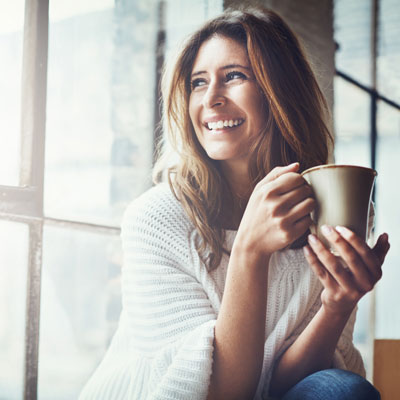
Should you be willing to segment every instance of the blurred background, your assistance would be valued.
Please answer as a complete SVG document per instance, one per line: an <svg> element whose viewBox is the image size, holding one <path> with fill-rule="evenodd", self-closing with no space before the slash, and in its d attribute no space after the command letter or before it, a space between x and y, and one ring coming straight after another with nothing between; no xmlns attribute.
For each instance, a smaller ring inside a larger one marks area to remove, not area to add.
<svg viewBox="0 0 400 400"><path fill-rule="evenodd" d="M162 63L189 32L227 7L235 7L243 1L201 0L49 0L0 0L0 374L0 399L76 399L82 387L102 358L116 328L121 307L120 278L122 259L119 226L127 204L151 186L151 172L159 116L158 88ZM356 164L376 168L378 173L374 197L376 209L376 232L388 231L392 246L384 267L384 276L374 292L365 297L360 304L354 339L365 360L369 378L372 373L372 345L375 338L400 339L400 311L396 304L400 279L400 200L399 179L400 129L400 3L396 0L266 0L245 2L250 5L264 5L278 11L300 36L332 111L335 146L332 155L337 163Z"/></svg>

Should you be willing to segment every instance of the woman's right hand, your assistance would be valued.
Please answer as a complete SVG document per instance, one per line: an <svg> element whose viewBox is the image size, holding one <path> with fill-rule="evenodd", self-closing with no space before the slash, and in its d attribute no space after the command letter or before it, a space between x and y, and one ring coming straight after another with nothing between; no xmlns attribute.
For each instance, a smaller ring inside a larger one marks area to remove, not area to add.
<svg viewBox="0 0 400 400"><path fill-rule="evenodd" d="M276 167L257 184L250 197L239 227L237 237L241 247L261 255L266 256L291 244L305 233L312 223L310 215L315 206L312 189L298 172L299 163L294 163L284 167Z"/></svg>

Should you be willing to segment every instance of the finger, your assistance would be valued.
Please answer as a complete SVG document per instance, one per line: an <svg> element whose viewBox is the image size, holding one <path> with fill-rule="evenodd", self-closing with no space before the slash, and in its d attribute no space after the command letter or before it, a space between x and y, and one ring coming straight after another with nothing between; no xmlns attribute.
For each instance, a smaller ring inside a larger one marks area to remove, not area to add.
<svg viewBox="0 0 400 400"><path fill-rule="evenodd" d="M308 238L309 245L316 255L321 263L326 268L333 278L340 286L349 291L354 291L354 282L352 277L348 270L344 266L340 261L340 259L331 253L316 236L311 234Z"/></svg>
<svg viewBox="0 0 400 400"><path fill-rule="evenodd" d="M348 228L341 226L336 227L336 229L345 240L357 251L359 255L362 259L367 269L372 276L375 280L375 282L381 278L382 274L381 266L385 255L387 251L381 254L381 245L384 245L384 243L379 243L377 251L383 259L381 261L375 251L372 251L365 241Z"/></svg>
<svg viewBox="0 0 400 400"><path fill-rule="evenodd" d="M288 221L294 223L299 220L306 216L310 216L310 214L315 208L316 204L316 200L310 197L304 199L295 205L290 208L287 212L287 217ZM310 219L310 225L312 222L311 217Z"/></svg>
<svg viewBox="0 0 400 400"><path fill-rule="evenodd" d="M378 239L376 244L372 250L382 264L384 264L383 263L388 252L390 248L390 244L388 240L388 235L389 234L385 233L380 235Z"/></svg>
<svg viewBox="0 0 400 400"><path fill-rule="evenodd" d="M279 194L285 201L288 205L290 207L307 197L315 197L312 189L299 174L295 173L288 173L271 184L272 187L276 186L275 188L276 194Z"/></svg>
<svg viewBox="0 0 400 400"><path fill-rule="evenodd" d="M301 175L295 172L289 172L282 175L270 183L270 189L274 194L281 195L287 194L292 192L299 188L303 188L308 191L311 196L313 193L311 188L305 180Z"/></svg>
<svg viewBox="0 0 400 400"><path fill-rule="evenodd" d="M265 176L259 183L260 184L271 182L275 180L284 174L285 174L289 172L297 172L299 168L299 164L300 163L296 162L286 166L282 166L276 167Z"/></svg>
<svg viewBox="0 0 400 400"><path fill-rule="evenodd" d="M314 272L325 288L329 289L333 289L337 287L337 283L330 274L320 262L318 258L311 248L311 247L307 245L303 247L304 254L307 261L311 268Z"/></svg>
<svg viewBox="0 0 400 400"><path fill-rule="evenodd" d="M331 227L325 225L321 227L321 231L327 239L333 246L350 270L353 275L354 280L357 285L363 292L371 291L375 283L380 279L379 268L376 263L370 268L365 261L371 262L369 258L371 251L369 247L355 234L356 238L352 238L354 243L357 242L358 249L353 247L351 242L348 241L337 231ZM374 257L377 263L379 261Z"/></svg>

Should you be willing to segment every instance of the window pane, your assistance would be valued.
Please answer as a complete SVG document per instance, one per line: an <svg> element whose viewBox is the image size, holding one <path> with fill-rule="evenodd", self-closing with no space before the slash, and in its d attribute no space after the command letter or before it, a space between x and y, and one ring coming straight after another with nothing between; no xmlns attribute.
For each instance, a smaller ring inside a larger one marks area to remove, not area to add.
<svg viewBox="0 0 400 400"><path fill-rule="evenodd" d="M39 363L39 399L57 400L77 399L80 391L103 356L116 327L121 309L120 290L121 253L119 237L65 229L51 226L45 226L43 255Z"/></svg>
<svg viewBox="0 0 400 400"><path fill-rule="evenodd" d="M372 0L356 1L334 0L334 37L339 47L336 53L335 61L337 69L365 84L370 86L371 80L371 62L370 58L371 40L371 14Z"/></svg>
<svg viewBox="0 0 400 400"><path fill-rule="evenodd" d="M378 106L378 129L379 135L378 142L377 165L378 174L376 191L377 213L377 224L376 233L388 232L392 246L385 261L382 280L378 283L376 299L376 337L382 338L400 339L400 309L393 304L399 291L400 273L400 245L400 211L399 171L400 137L400 112L381 102Z"/></svg>
<svg viewBox="0 0 400 400"><path fill-rule="evenodd" d="M112 0L99 2L54 0L50 4L49 61L48 76L46 170L45 175L45 212L47 216L118 226L124 209L127 203L150 186L150 169L152 165L155 99L155 47L157 31L157 5L155 1L135 0L116 2Z"/></svg>
<svg viewBox="0 0 400 400"><path fill-rule="evenodd" d="M0 398L10 400L22 399L23 395L24 351L25 321L28 249L29 230L27 226L22 224L4 221L0 221L0 339Z"/></svg>
<svg viewBox="0 0 400 400"><path fill-rule="evenodd" d="M191 0L190 2L186 0L167 0L166 5L167 50L168 55L170 50L172 50L189 34L191 33L205 21L223 12L223 0Z"/></svg>
<svg viewBox="0 0 400 400"><path fill-rule="evenodd" d="M377 61L378 83L379 92L392 100L400 104L400 71L399 67L400 61L400 4L398 0L380 0L379 5L380 16L378 38L378 44L379 48Z"/></svg>
<svg viewBox="0 0 400 400"><path fill-rule="evenodd" d="M370 96L358 88L339 77L334 78L334 110L335 132L335 161L339 164L351 164L365 166L370 166L370 152L369 148L370 144L369 140L370 130Z"/></svg>
<svg viewBox="0 0 400 400"><path fill-rule="evenodd" d="M24 14L24 0L18 0L12 1L4 0L0 0L0 52L1 56L0 69L0 144L0 185L18 186L19 182L20 138L20 116L22 60L23 26Z"/></svg>
<svg viewBox="0 0 400 400"><path fill-rule="evenodd" d="M370 143L369 139L370 131L370 96L358 88L339 77L334 78L334 110L335 132L335 162L339 164L349 164L365 166L370 166ZM362 298L358 305L357 319L354 332L354 341L357 347L361 352L368 375L372 370L372 349L370 345L371 323L370 317L372 295L368 294Z"/></svg>

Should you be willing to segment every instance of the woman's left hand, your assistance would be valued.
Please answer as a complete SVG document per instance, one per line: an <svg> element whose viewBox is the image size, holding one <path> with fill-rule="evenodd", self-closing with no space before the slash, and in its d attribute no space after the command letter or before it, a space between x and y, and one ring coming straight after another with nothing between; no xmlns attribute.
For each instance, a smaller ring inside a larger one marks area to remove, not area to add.
<svg viewBox="0 0 400 400"><path fill-rule="evenodd" d="M388 236L385 232L379 237L375 246L371 248L358 236L350 230L344 227L333 227L324 226L321 231L340 257L336 256L315 236L310 234L308 239L309 245L304 247L304 253L309 264L318 277L324 287L321 296L322 303L326 310L335 314L350 314L362 296L371 291L382 275L382 265L389 248Z"/></svg>

